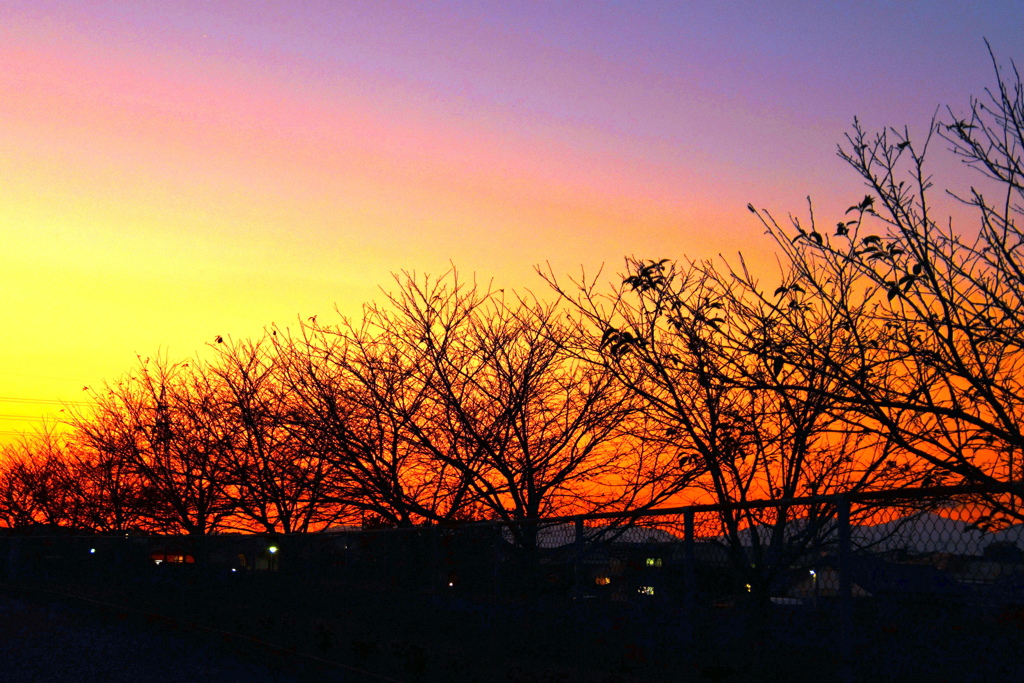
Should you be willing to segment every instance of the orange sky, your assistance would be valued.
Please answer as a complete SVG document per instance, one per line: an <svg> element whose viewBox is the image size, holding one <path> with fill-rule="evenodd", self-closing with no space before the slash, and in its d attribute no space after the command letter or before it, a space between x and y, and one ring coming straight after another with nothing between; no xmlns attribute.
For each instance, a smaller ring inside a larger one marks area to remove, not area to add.
<svg viewBox="0 0 1024 683"><path fill-rule="evenodd" d="M188 3L14 2L0 9L0 293L4 315L0 343L0 440L36 427L64 401L83 400L82 387L115 378L133 365L136 355L192 356L219 334L243 337L337 307L351 315L400 269L438 272L450 263L504 287L542 287L532 267L549 260L557 272L620 266L625 255L654 258L744 253L767 271L773 257L759 226L745 208L748 200L783 215L804 210L807 193L825 213L839 211L863 191L833 153L854 114L871 114L870 123L924 123L941 100L965 101L988 71L981 36L1017 35L1023 12L1009 4L993 13L922 22L901 11L887 30L899 43L873 35L854 53L807 30L839 18L786 4L775 23L722 11L683 17L671 3L655 2L628 16L616 4L586 4L573 11L531 6L514 11L499 3L367 6L347 3L218 3L201 10ZM920 62L937 57L935 42L964 66L947 73ZM863 36L866 14L841 31ZM895 66L904 65L915 86L898 81Z"/></svg>

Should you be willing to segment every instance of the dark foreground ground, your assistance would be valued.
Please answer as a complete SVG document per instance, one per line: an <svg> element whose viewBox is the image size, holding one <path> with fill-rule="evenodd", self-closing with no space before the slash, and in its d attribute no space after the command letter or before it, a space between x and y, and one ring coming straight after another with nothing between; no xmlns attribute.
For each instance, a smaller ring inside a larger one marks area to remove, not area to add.
<svg viewBox="0 0 1024 683"><path fill-rule="evenodd" d="M177 634L166 624L146 626L131 618L105 617L86 607L80 607L57 600L42 600L36 595L30 601L0 594L0 681L7 683L78 682L217 681L247 683L291 683L297 679L278 665L265 661L248 661L193 634Z"/></svg>
<svg viewBox="0 0 1024 683"><path fill-rule="evenodd" d="M850 665L841 666L834 617L827 609L777 608L757 619L737 608L712 608L691 631L681 629L681 613L671 610L637 610L631 605L581 603L576 610L534 610L453 598L441 601L316 585L297 588L285 580L213 586L113 584L106 587L69 584L0 583L0 683L63 681L331 682L398 681L409 683L761 683L835 680L951 683L1024 680L1024 608L981 611L968 605L953 608L929 604L890 606L865 602L855 613ZM681 646L689 636L694 644L689 654Z"/></svg>
<svg viewBox="0 0 1024 683"><path fill-rule="evenodd" d="M528 652L521 653L518 662L498 661L476 643L444 647L456 635L444 627L431 629L434 638L411 637L403 628L368 629L357 625L350 631L337 622L328 630L319 627L326 622L307 624L295 616L295 607L275 611L265 604L242 607L223 593L217 609L203 608L202 600L172 593L137 592L130 589L91 590L78 586L42 586L0 583L0 683L45 682L189 682L302 683L313 681L353 683L376 682L425 683L436 681L514 683L539 682L634 683L635 678L599 671L577 672L535 661ZM299 637L307 630L313 638Z"/></svg>
<svg viewBox="0 0 1024 683"><path fill-rule="evenodd" d="M579 636L569 624L552 624L502 608L483 610L480 605L456 600L435 605L359 591L295 589L284 583L202 587L125 584L105 587L47 583L0 583L0 683L11 681L297 681L398 681L408 683L626 683L704 680L643 667L632 646L616 632L590 652L577 651Z"/></svg>

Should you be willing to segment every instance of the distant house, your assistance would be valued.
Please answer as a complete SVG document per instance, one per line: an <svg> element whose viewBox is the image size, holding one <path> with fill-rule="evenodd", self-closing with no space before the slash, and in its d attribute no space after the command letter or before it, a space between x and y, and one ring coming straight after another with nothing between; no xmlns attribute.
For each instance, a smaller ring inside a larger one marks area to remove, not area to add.
<svg viewBox="0 0 1024 683"><path fill-rule="evenodd" d="M687 553L682 537L663 529L637 526L588 526L583 529L582 545L577 546L575 524L564 523L540 528L537 532L538 560L546 584L555 590L568 591L571 587L582 597L627 601L657 599L682 600ZM715 539L695 540L692 551L697 584L710 597L728 593L740 585L733 571L728 548ZM514 556L516 551L515 538L510 530L502 529L502 539Z"/></svg>
<svg viewBox="0 0 1024 683"><path fill-rule="evenodd" d="M915 600L939 597L949 598L963 596L968 592L962 585L946 572L932 565L888 562L875 557L858 556L850 558L849 565L852 593L854 597L866 597ZM806 599L838 597L840 589L840 579L837 560L831 558L820 565L801 572L786 591L786 597Z"/></svg>
<svg viewBox="0 0 1024 683"><path fill-rule="evenodd" d="M612 526L596 526L594 527L585 527L583 531L583 539L585 543L590 544L603 542L619 544L632 544L673 543L680 542L681 538L669 532L655 528L635 526L618 527ZM576 529L573 523L540 525L536 532L537 547L541 549L550 549L573 545L576 540ZM501 530L503 540L511 545L516 545L516 537L512 530L505 526Z"/></svg>
<svg viewBox="0 0 1024 683"><path fill-rule="evenodd" d="M173 550L170 551L163 548L158 548L150 551L150 559L155 565L168 564L195 564L195 557L190 553Z"/></svg>

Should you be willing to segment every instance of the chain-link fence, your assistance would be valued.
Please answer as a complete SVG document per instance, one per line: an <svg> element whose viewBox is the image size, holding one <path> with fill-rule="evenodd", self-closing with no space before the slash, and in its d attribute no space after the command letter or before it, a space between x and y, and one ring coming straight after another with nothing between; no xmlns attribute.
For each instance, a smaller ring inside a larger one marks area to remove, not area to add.
<svg viewBox="0 0 1024 683"><path fill-rule="evenodd" d="M121 601L228 629L294 642L296 647L407 678L427 680L503 680L479 674L491 671L558 672L569 680L818 680L829 676L857 680L1024 680L1024 525L993 515L992 493L963 488L907 491L572 517L548 520L375 530L344 528L293 536L217 535L204 537L12 535L0 539L0 574L7 585L48 586Z"/></svg>

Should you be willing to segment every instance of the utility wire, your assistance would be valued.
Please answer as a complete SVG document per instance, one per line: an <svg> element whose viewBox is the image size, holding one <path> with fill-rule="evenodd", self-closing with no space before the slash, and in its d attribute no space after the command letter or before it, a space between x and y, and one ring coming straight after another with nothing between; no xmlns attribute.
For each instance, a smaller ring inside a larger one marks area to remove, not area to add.
<svg viewBox="0 0 1024 683"><path fill-rule="evenodd" d="M65 401L53 399L43 399L23 397L0 397L0 402L10 402L31 404L54 405L95 405L95 401Z"/></svg>

